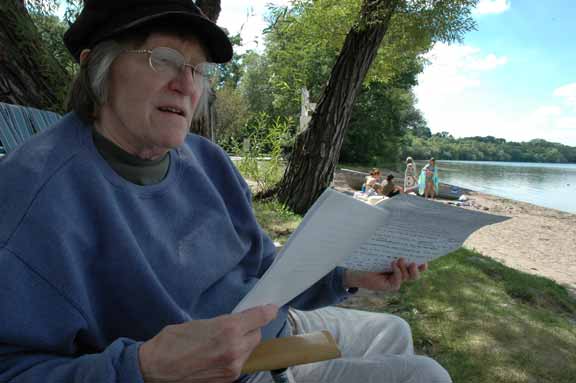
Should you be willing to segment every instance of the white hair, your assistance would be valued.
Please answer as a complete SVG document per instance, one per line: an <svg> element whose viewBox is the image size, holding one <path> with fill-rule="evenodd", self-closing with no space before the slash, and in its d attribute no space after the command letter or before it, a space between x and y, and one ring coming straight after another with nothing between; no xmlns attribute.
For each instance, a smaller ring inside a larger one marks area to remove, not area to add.
<svg viewBox="0 0 576 383"><path fill-rule="evenodd" d="M115 59L127 49L130 48L125 44L121 44L113 40L107 40L98 44L91 50L86 69L89 81L89 85L95 99L94 100L97 108L105 104L108 100L108 88L110 68ZM208 95L210 87L208 80L203 79L203 90L196 108L194 112L194 119L199 118L208 111Z"/></svg>

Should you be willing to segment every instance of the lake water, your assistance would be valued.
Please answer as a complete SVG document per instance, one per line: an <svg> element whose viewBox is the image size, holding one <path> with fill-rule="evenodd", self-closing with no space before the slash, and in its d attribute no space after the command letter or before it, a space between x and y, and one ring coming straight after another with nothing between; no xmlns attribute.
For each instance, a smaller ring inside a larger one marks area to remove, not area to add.
<svg viewBox="0 0 576 383"><path fill-rule="evenodd" d="M552 164L505 162L451 161L437 161L439 172L440 181L477 191L569 212L576 213L576 164ZM418 161L418 170L426 163Z"/></svg>

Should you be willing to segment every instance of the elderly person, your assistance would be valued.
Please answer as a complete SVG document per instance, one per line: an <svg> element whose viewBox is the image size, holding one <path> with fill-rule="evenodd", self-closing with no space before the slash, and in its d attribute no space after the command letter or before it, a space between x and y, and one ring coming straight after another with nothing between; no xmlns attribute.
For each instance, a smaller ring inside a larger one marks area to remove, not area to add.
<svg viewBox="0 0 576 383"><path fill-rule="evenodd" d="M449 376L440 365L426 357L414 356L409 327L397 317L324 307L341 301L358 288L394 291L404 281L417 278L426 266L396 262L391 274L365 273L337 268L284 307L263 306L235 314L229 314L275 259L274 245L258 225L252 211L249 188L221 148L200 137L188 134L188 129L205 96L211 63L224 63L232 58L232 47L225 33L201 14L191 0L86 0L81 14L65 35L65 45L81 65L71 93L70 112L50 129L34 137L0 162L0 223L0 382L20 383L205 382L271 382L269 372L245 376L239 370L260 340L326 328L335 335L345 356L338 360L293 368L294 375L303 382L448 382Z"/></svg>

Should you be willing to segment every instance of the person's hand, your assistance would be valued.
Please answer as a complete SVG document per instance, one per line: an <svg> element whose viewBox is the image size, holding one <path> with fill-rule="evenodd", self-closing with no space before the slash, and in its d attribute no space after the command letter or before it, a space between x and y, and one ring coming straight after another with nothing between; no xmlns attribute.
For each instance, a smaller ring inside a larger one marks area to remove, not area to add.
<svg viewBox="0 0 576 383"><path fill-rule="evenodd" d="M240 313L220 316L209 320L196 320L181 324L167 326L154 337L141 345L139 351L140 367L145 383L158 383L162 382L179 383L191 382L198 383L206 382L217 383L234 382L240 375L241 369L255 347L260 343L261 337L260 329L276 317L278 309L275 305L267 305L247 310Z"/></svg>
<svg viewBox="0 0 576 383"><path fill-rule="evenodd" d="M393 271L384 273L347 270L344 277L344 284L345 288L355 287L359 288L363 288L375 291L398 291L403 282L419 279L420 273L427 270L427 264L416 265L415 263L406 264L403 258L393 261L391 265Z"/></svg>

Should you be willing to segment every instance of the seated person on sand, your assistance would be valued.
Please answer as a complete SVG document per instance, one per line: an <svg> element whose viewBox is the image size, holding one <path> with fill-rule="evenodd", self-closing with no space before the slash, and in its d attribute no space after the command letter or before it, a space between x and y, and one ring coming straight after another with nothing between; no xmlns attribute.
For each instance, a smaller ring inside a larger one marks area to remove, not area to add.
<svg viewBox="0 0 576 383"><path fill-rule="evenodd" d="M380 193L381 187L380 183L382 182L380 170L377 168L373 168L370 173L370 175L366 177L366 181L364 185L364 192L369 195L374 195Z"/></svg>
<svg viewBox="0 0 576 383"><path fill-rule="evenodd" d="M392 197L402 192L402 187L399 186L394 183L394 175L390 174L386 177L386 180L382 183L380 193L385 196L390 197Z"/></svg>
<svg viewBox="0 0 576 383"><path fill-rule="evenodd" d="M406 157L406 165L404 181L404 192L407 193L413 192L417 192L418 186L417 168L415 163L412 157Z"/></svg>

